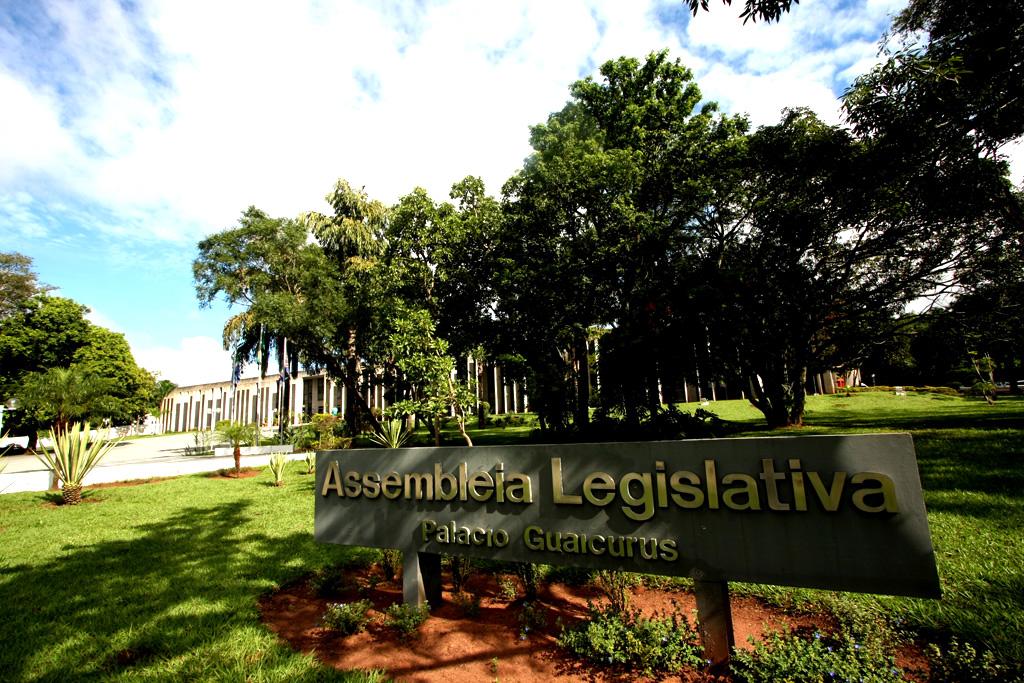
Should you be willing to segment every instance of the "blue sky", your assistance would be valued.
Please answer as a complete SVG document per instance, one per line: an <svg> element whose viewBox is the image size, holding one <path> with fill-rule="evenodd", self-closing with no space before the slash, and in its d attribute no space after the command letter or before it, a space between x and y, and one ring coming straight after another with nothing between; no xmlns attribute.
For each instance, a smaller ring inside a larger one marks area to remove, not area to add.
<svg viewBox="0 0 1024 683"><path fill-rule="evenodd" d="M493 194L529 153L528 128L565 104L569 85L608 59L666 48L693 70L703 94L731 113L747 113L755 125L775 122L784 106L809 106L827 121L840 121L837 97L855 76L877 62L877 41L904 0L805 0L777 25L742 25L737 8L712 3L712 11L691 18L680 0L583 0L408 2L118 2L111 0L47 2L18 1L0 4L0 248L31 255L41 280L91 308L92 321L125 334L140 364L180 384L228 379L229 361L218 340L227 309L198 310L190 275L196 242L204 236L231 226L250 203L281 217L324 208L323 197L340 176L387 203L421 185L437 199L445 198L452 183L468 174L481 175Z"/></svg>

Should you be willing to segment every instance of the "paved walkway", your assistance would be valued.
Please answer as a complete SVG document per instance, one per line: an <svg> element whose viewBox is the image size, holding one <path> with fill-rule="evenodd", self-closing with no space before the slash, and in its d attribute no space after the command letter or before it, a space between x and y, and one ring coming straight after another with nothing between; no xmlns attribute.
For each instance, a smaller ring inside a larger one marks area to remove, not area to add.
<svg viewBox="0 0 1024 683"><path fill-rule="evenodd" d="M194 446L192 433L184 433L125 440L115 446L85 480L85 485L146 478L175 476L217 470L234 466L233 456L203 456L187 455L186 447ZM0 476L0 494L29 491L43 491L50 488L51 472L33 455L4 456L0 462L7 466ZM265 466L269 460L269 454L257 455L242 455L242 466ZM285 454L289 460L302 460L304 454Z"/></svg>

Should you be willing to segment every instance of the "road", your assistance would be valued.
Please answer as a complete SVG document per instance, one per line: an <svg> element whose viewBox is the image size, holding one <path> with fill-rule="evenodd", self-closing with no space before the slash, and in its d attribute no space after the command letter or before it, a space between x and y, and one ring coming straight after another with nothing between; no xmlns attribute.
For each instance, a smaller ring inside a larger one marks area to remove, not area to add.
<svg viewBox="0 0 1024 683"><path fill-rule="evenodd" d="M85 480L85 484L182 475L233 467L233 456L188 455L186 449L194 444L193 433L175 434L124 440L117 444ZM0 476L0 493L47 490L50 484L50 471L33 455L3 456L2 463L7 466ZM266 466L269 454L256 455L243 455L242 466ZM288 459L303 459L305 454L287 454Z"/></svg>

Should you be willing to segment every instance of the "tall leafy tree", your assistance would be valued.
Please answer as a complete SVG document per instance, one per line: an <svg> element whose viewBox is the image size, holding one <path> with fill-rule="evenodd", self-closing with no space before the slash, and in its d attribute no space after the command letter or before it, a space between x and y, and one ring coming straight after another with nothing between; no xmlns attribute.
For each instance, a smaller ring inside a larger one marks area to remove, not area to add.
<svg viewBox="0 0 1024 683"><path fill-rule="evenodd" d="M571 86L572 100L546 123L532 128L531 141L535 152L505 187L506 225L501 258L506 274L501 295L501 310L513 331L524 330L521 350L536 375L531 397L541 410L548 410L556 427L570 412L578 426L586 425L590 392L587 341L594 325L610 329L602 339L602 348L618 348L620 353L603 354L601 362L629 364L631 372L617 372L610 366L602 368L602 403L621 406L630 421L660 408L658 381L670 302L666 298L675 272L687 257L686 245L694 225L718 189L707 169L716 164L720 151L743 133L743 119L719 116L713 103L698 107L702 98L689 70L663 52L649 55L644 61L624 58L603 64L600 80L588 78Z"/></svg>
<svg viewBox="0 0 1024 683"><path fill-rule="evenodd" d="M272 349L283 350L283 340L301 315L302 289L306 273L320 255L317 246L309 244L307 229L297 221L271 217L251 205L241 215L237 226L220 232L200 241L193 269L197 298L201 307L206 307L219 297L231 306L241 309L226 321L223 334L225 350L237 351L240 359L253 361L260 357L262 363L261 372L265 374ZM285 366L288 359L280 359Z"/></svg>
<svg viewBox="0 0 1024 683"><path fill-rule="evenodd" d="M967 3L960 0L911 0L903 11L897 15L887 40L883 44L889 58L857 80L845 97L848 116L859 131L897 135L905 143L913 142L930 151L942 150L945 155L992 156L1007 142L1024 135L1024 102L1019 94L1024 91L1024 7L1018 2L987 0Z"/></svg>
<svg viewBox="0 0 1024 683"><path fill-rule="evenodd" d="M16 252L0 252L0 320L6 318L24 310L35 296L44 292L48 289L37 281L37 276L32 269L32 258Z"/></svg>
<svg viewBox="0 0 1024 683"><path fill-rule="evenodd" d="M71 364L76 351L87 343L91 324L85 319L86 307L70 299L43 295L30 300L23 311L0 321L0 370L4 382L11 383L27 372L37 371L52 367L66 367Z"/></svg>
<svg viewBox="0 0 1024 683"><path fill-rule="evenodd" d="M778 125L761 128L750 137L744 169L752 182L741 198L740 225L725 245L720 259L708 263L706 303L714 304L706 311L720 359L732 363L749 381L751 399L773 427L802 423L807 372L826 369L861 356L865 345L912 301L953 284L962 276L962 265L996 236L1002 215L990 198L1000 187L987 184L986 179L955 174L942 177L921 175L911 166L893 162L886 142L858 139L842 128L826 125L806 110L789 111Z"/></svg>
<svg viewBox="0 0 1024 683"><path fill-rule="evenodd" d="M371 410L359 384L365 361L373 361L380 353L380 347L385 341L384 327L380 322L389 309L391 283L380 263L385 249L384 231L388 218L388 209L379 201L370 199L363 189L355 190L346 180L338 180L326 199L333 213L307 212L301 218L321 245L334 274L329 287L319 290L320 297L315 318L309 321L301 338L304 350L314 362L320 364L345 382L349 404L346 415L350 431L356 430L359 413L376 429L381 425Z"/></svg>
<svg viewBox="0 0 1024 683"><path fill-rule="evenodd" d="M156 388L155 380L152 374L137 365L124 335L93 325L89 330L86 343L75 352L71 367L81 369L85 375L104 378L109 381L107 415L116 424L126 424L141 419L150 410Z"/></svg>

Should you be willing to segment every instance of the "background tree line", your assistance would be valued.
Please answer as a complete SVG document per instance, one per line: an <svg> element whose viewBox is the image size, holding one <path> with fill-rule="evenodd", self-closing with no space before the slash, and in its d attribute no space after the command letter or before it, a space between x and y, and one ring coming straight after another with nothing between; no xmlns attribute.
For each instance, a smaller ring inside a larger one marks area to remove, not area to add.
<svg viewBox="0 0 1024 683"><path fill-rule="evenodd" d="M4 431L30 435L30 447L34 447L38 432L51 427L59 431L65 430L71 421L87 418L94 420L108 419L113 425L126 425L158 411L160 400L175 386L167 380L157 381L152 374L138 366L123 335L93 324L85 318L88 308L70 299L49 294L50 288L39 283L29 258L19 253L0 253L0 400L19 398L19 409L4 414Z"/></svg>
<svg viewBox="0 0 1024 683"><path fill-rule="evenodd" d="M942 315L964 331L961 360L987 353L1005 373L1019 368L1022 207L998 150L1024 133L1020 55L1024 10L1019 4L915 0L895 19L883 63L857 80L843 99L848 126L827 125L808 110L789 109L777 124L751 130L746 117L726 115L704 100L688 69L664 53L608 61L597 76L573 83L566 106L531 129L532 154L494 199L473 176L454 185L448 201L437 203L418 187L389 208L341 180L326 198L333 211L279 220L250 207L236 227L201 241L193 272L201 305L221 296L244 309L225 327L225 345L251 361L277 355L283 366L323 368L348 386L350 428L359 412L373 424L357 379L367 366L384 371L393 400L433 421L450 410L463 417L473 407L464 366L452 358L488 357L523 382L545 430L587 429L591 408L633 427L652 420L685 381L739 386L772 426L800 424L810 375L840 366L886 368L912 331ZM790 3L746 3L752 18L777 19ZM907 305L931 298L947 306L926 316L905 317Z"/></svg>

